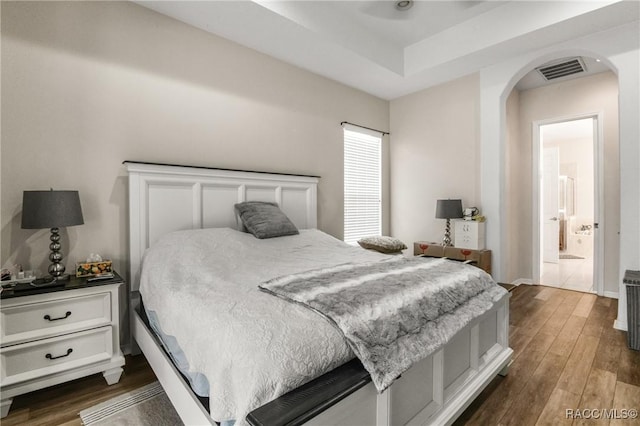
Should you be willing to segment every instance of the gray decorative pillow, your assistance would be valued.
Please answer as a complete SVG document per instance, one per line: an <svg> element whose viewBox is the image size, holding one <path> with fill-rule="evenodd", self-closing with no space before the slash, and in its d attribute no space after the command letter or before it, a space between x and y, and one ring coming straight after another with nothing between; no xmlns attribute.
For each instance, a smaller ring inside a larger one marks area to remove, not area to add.
<svg viewBox="0 0 640 426"><path fill-rule="evenodd" d="M298 229L280 209L276 203L252 201L235 204L234 207L246 229L257 238L262 239L299 234Z"/></svg>
<svg viewBox="0 0 640 426"><path fill-rule="evenodd" d="M359 240L358 243L361 247L378 251L387 254L400 252L402 250L407 249L407 246L401 241L395 238L387 236L373 236L369 237L366 237Z"/></svg>

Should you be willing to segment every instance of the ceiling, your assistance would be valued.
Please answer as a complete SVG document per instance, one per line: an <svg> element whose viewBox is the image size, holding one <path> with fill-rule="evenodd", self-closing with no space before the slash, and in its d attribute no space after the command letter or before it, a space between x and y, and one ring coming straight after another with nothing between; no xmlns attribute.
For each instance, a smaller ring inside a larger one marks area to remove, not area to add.
<svg viewBox="0 0 640 426"><path fill-rule="evenodd" d="M140 5L318 74L385 99L391 99L474 72L512 56L637 20L640 14L640 1L417 1L406 11L396 10L396 1L315 1L311 0L289 1L162 1L135 1Z"/></svg>

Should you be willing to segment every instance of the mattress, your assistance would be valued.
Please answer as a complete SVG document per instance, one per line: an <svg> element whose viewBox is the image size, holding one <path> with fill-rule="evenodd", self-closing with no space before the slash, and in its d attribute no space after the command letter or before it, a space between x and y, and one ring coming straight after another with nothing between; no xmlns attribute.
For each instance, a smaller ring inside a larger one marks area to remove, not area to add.
<svg viewBox="0 0 640 426"><path fill-rule="evenodd" d="M164 236L144 254L140 291L154 328L163 334L165 344L199 395L209 393L210 416L217 421L237 420L238 425L245 424L246 413L352 359L353 355L340 332L319 315L307 309L259 291L258 285L271 278L344 263L357 263L385 259L385 255L348 245L318 230L302 230L299 235L262 240L229 228L173 232Z"/></svg>
<svg viewBox="0 0 640 426"><path fill-rule="evenodd" d="M168 353L174 364L178 369L187 379L193 392L200 397L205 398L209 397L209 384L207 378L201 373L190 368L188 360L184 352L175 337L165 333L159 323L157 313L144 307L149 325L161 343L166 353Z"/></svg>

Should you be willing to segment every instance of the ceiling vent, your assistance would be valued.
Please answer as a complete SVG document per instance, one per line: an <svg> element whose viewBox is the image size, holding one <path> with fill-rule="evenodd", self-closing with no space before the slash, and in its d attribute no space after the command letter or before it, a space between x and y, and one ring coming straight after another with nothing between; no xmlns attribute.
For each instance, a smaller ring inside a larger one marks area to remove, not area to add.
<svg viewBox="0 0 640 426"><path fill-rule="evenodd" d="M547 81L553 80L558 78L580 73L585 72L586 68L581 58L578 57L567 60L562 60L562 62L544 66L537 69Z"/></svg>

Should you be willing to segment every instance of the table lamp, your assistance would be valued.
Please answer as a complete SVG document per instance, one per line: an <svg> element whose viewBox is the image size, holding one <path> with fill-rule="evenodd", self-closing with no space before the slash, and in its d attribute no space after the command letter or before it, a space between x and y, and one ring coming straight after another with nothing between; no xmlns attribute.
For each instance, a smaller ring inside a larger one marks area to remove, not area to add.
<svg viewBox="0 0 640 426"><path fill-rule="evenodd" d="M447 199L445 200L437 200L436 213L436 218L442 219L446 219L446 225L445 232L442 244L446 247L451 245L450 230L450 219L459 218L463 217L462 203L460 199Z"/></svg>
<svg viewBox="0 0 640 426"><path fill-rule="evenodd" d="M64 275L65 267L61 262L63 257L60 251L61 247L60 241L59 228L69 226L80 225L84 223L78 191L62 191L52 189L48 191L24 191L23 196L22 221L21 228L26 229L37 229L50 228L51 236L49 261L53 262L47 267L50 277L47 284L68 279L69 275Z"/></svg>

